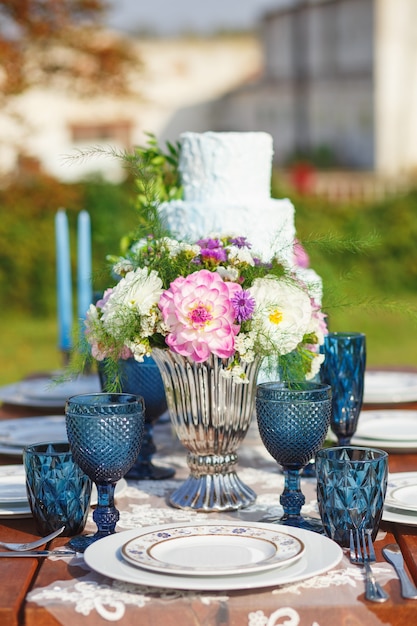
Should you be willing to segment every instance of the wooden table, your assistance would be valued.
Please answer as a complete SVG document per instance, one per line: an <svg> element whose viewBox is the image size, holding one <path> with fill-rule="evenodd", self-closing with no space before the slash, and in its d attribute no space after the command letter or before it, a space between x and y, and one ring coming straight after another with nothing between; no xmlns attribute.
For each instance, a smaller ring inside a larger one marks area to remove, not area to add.
<svg viewBox="0 0 417 626"><path fill-rule="evenodd" d="M364 597L364 588L360 569L350 565L346 559L333 571L293 587L271 588L246 591L177 594L173 591L161 595L153 590L122 585L117 593L125 593L123 615L116 623L122 626L245 626L271 626L284 623L293 626L326 626L366 624L372 625L385 624L411 626L415 623L417 614L417 601L401 599L398 579L393 570L382 558L381 549L385 544L396 541L400 544L411 575L417 584L417 528L383 522L376 546L378 564L377 577L391 597L385 604L368 603ZM79 560L25 559L2 559L0 566L0 626L36 626L71 625L102 626L110 621L104 618L116 610L114 606L105 604L107 590L109 599L114 599L115 590L112 582L97 575L90 585L90 603L84 603L85 615L76 612L75 601L61 602L68 589L76 596L76 584L91 573L78 566ZM271 476L268 485L257 485L263 494L275 490L278 499L281 488L277 482L281 479L276 465L263 448L254 425L239 450L239 468L248 473L265 472L261 476ZM149 515L149 523L161 523L160 514L178 516L181 512L167 505L163 497L154 494L148 497L153 506L148 508L143 493L133 507L131 497L125 496L117 502L122 514L133 508L140 515ZM175 458L185 459L185 452L171 432L169 422L155 426L155 439L158 449L157 456L161 462L170 462ZM0 539L13 541L28 540L37 537L32 519L3 519L0 524ZM417 454L391 454L389 460L390 472L417 471ZM0 418L36 415L46 415L45 411L3 405L0 409ZM47 595L45 589L56 596L51 605L45 606L33 599L35 592L41 597ZM244 519L244 513L217 515L221 519ZM0 456L0 464L13 464L19 461L14 457ZM177 467L178 479L187 474L184 462ZM58 538L51 544L55 547L65 545L67 538ZM197 514L195 521L207 520L207 515ZM101 612L94 608L94 601L104 608ZM417 409L417 404L407 404L407 408ZM310 482L306 489L314 489L314 484Z"/></svg>

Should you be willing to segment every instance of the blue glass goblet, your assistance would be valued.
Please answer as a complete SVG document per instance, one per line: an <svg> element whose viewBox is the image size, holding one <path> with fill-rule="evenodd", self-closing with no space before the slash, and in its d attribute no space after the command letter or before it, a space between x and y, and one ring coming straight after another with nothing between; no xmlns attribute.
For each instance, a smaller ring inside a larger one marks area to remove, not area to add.
<svg viewBox="0 0 417 626"><path fill-rule="evenodd" d="M167 404L164 385L159 369L152 357L144 357L143 362L139 362L132 358L118 361L118 372L120 379L121 391L125 393L137 394L143 397L145 404L145 415L144 434L141 449L135 462L126 475L127 478L137 480L158 480L172 477L175 473L174 468L154 464L152 458L157 450L153 438L153 425L163 413L167 411ZM109 391L107 381L108 377L106 373L106 361L98 362L98 370L102 391Z"/></svg>
<svg viewBox="0 0 417 626"><path fill-rule="evenodd" d="M114 492L116 483L123 477L136 460L142 442L144 425L144 402L140 396L121 393L94 393L74 396L67 400L65 409L67 434L74 460L85 473L97 485L98 503L93 515L93 519L97 526L97 531L93 536L80 535L70 540L70 546L81 553L93 542L114 533L120 515L114 503Z"/></svg>
<svg viewBox="0 0 417 626"><path fill-rule="evenodd" d="M267 522L273 522L323 533L323 526L320 520L301 516L301 509L306 501L300 487L300 471L323 445L330 424L331 410L331 386L309 382L271 382L258 385L256 399L256 411L259 430L262 441L269 453L283 468L285 483L284 490L280 496L280 502L284 510L282 518L271 517L261 520Z"/></svg>
<svg viewBox="0 0 417 626"><path fill-rule="evenodd" d="M329 384L332 389L332 414L330 427L337 438L338 446L348 446L356 430L363 400L364 378L366 363L366 337L363 333L333 332L325 336L323 350L325 358L320 370L320 378L322 383Z"/></svg>

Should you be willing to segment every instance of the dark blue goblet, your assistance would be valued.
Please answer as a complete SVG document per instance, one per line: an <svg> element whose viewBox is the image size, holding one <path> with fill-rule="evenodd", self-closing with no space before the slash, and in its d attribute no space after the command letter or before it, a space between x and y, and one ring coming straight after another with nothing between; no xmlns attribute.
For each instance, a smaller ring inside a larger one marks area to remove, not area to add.
<svg viewBox="0 0 417 626"><path fill-rule="evenodd" d="M74 460L85 473L96 484L98 495L98 503L92 517L99 530L92 536L80 535L70 540L70 546L82 553L92 542L114 533L120 515L114 503L114 492L116 484L126 473L136 460L142 442L144 425L144 402L140 396L121 393L94 393L74 396L67 400L65 409L67 434Z"/></svg>
<svg viewBox="0 0 417 626"><path fill-rule="evenodd" d="M363 333L332 332L325 336L323 350L325 358L320 370L320 378L322 383L329 384L332 389L332 414L330 426L338 441L338 446L348 446L356 430L363 400L364 378L366 363L366 337Z"/></svg>
<svg viewBox="0 0 417 626"><path fill-rule="evenodd" d="M331 412L331 386L309 382L271 382L258 385L256 399L256 411L259 430L262 441L270 455L282 466L285 479L284 491L280 496L280 502L284 510L283 517L268 517L261 521L273 522L323 533L323 527L320 520L301 516L301 509L306 501L300 487L300 471L323 445L329 427Z"/></svg>
<svg viewBox="0 0 417 626"><path fill-rule="evenodd" d="M120 380L121 391L125 393L138 394L143 397L145 404L145 418L143 442L137 459L126 475L126 478L137 480L149 479L158 480L172 477L176 473L173 468L154 464L152 460L153 456L157 450L153 438L153 425L161 415L167 411L167 405L164 386L159 369L152 357L144 357L143 362L139 362L132 358L118 361L118 372ZM108 391L105 361L97 364L102 391Z"/></svg>

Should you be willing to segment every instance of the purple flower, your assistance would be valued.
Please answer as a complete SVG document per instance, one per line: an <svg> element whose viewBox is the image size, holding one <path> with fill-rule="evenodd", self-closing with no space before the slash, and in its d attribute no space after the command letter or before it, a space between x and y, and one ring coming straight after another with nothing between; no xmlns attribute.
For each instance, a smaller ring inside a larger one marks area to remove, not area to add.
<svg viewBox="0 0 417 626"><path fill-rule="evenodd" d="M209 248L205 249L201 249L201 256L204 260L208 261L212 261L217 264L223 262L227 261L227 256L226 251L222 248L214 248L210 249Z"/></svg>
<svg viewBox="0 0 417 626"><path fill-rule="evenodd" d="M196 243L202 248L211 249L220 248L222 247L222 243L219 239L205 238L206 239L201 239Z"/></svg>
<svg viewBox="0 0 417 626"><path fill-rule="evenodd" d="M254 311L255 307L255 299L253 298L248 290L243 290L234 295L231 300L236 316L236 320L239 324L250 319Z"/></svg>
<svg viewBox="0 0 417 626"><path fill-rule="evenodd" d="M235 246L239 248L246 248L250 249L253 245L249 242L248 242L246 237L240 236L238 237L234 237L230 239L230 244Z"/></svg>
<svg viewBox="0 0 417 626"><path fill-rule="evenodd" d="M202 260L216 265L226 261L227 259L227 254L220 240L211 238L206 238L200 240L197 242L201 249L200 254Z"/></svg>

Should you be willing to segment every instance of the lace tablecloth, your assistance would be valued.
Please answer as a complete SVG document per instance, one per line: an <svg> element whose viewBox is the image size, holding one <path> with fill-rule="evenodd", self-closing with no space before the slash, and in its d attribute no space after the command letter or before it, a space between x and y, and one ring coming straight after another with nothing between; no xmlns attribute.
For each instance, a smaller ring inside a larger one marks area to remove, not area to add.
<svg viewBox="0 0 417 626"><path fill-rule="evenodd" d="M82 556L66 558L73 577L69 580L57 580L48 586L33 589L28 596L28 601L42 605L64 626L84 624L94 626L115 622L123 626L157 626L271 626L282 624L289 626L334 626L341 623L374 625L383 624L372 609L371 603L364 602L364 582L362 568L351 565L346 557L331 571L293 584L251 591L239 591L203 592L160 589L113 580L91 571L86 566ZM254 423L239 450L238 473L241 479L255 490L258 499L252 506L238 512L207 514L173 508L166 503L168 496L188 474L185 451L172 433L169 423L165 422L155 426L155 440L158 450L154 462L175 467L177 473L173 479L158 481L128 481L128 488L116 502L121 513L118 531L166 523L201 523L218 519L258 521L268 514L279 514L282 510L278 500L285 481L279 469L261 443ZM307 502L302 513L317 516L314 479L302 479L302 487ZM384 585L394 574L389 564L379 563L373 568L380 583ZM93 531L95 527L90 515L86 531Z"/></svg>

